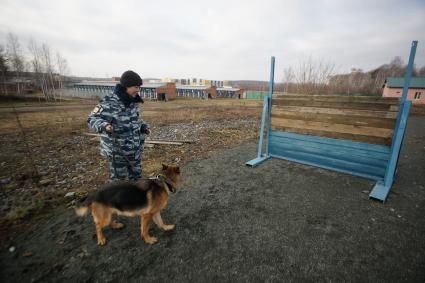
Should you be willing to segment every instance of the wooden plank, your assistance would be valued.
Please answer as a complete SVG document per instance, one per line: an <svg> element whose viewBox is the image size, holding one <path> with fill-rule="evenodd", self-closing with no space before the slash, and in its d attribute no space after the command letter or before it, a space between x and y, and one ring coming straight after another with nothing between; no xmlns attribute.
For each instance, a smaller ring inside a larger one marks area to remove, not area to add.
<svg viewBox="0 0 425 283"><path fill-rule="evenodd" d="M271 154L283 154L290 155L293 157L297 156L300 160L304 158L307 161L316 161L321 165L325 165L329 167L337 168L364 173L366 173L383 178L385 173L386 166L379 165L375 165L370 163L359 162L351 160L347 160L339 158L335 158L334 156L324 155L319 152L313 152L299 151L288 149L280 144L272 143L271 146Z"/></svg>
<svg viewBox="0 0 425 283"><path fill-rule="evenodd" d="M279 131L283 131L292 133L296 133L306 135L325 137L329 138L346 140L349 141L354 141L380 145L391 145L392 137L379 137L363 135L356 134L340 133L326 131L312 130L299 128L283 127L275 127L271 130Z"/></svg>
<svg viewBox="0 0 425 283"><path fill-rule="evenodd" d="M348 125L362 126L382 128L390 129L394 129L396 121L397 120L393 118L387 119L389 118L363 117L359 116L341 115L330 114L297 112L287 112L276 109L272 113L272 121L274 118L281 119L289 119L311 121L331 123L336 123Z"/></svg>
<svg viewBox="0 0 425 283"><path fill-rule="evenodd" d="M312 113L316 113L336 115L344 115L353 116L370 117L396 119L398 111L367 110L351 109L343 109L327 108L323 108L303 106L290 106L280 105L278 106L276 105L272 107L272 114L274 111L289 112Z"/></svg>
<svg viewBox="0 0 425 283"><path fill-rule="evenodd" d="M194 143L197 141L193 140L177 140L179 139L173 140L175 139L171 140L164 139L158 140L151 140L150 138L146 138L145 141L145 142L150 141L159 141L164 142L181 143Z"/></svg>
<svg viewBox="0 0 425 283"><path fill-rule="evenodd" d="M273 100L294 100L317 101L324 101L343 102L347 103L354 102L364 102L369 103L386 104L399 105L399 98L393 97L386 97L376 96L372 97L362 96L343 96L321 95L288 95L286 96L273 97Z"/></svg>
<svg viewBox="0 0 425 283"><path fill-rule="evenodd" d="M296 100L272 99L272 105L297 106L303 106L325 108L350 109L370 110L393 111L398 111L399 105L386 104L363 102L354 102L346 103L348 102L330 101L316 101L300 100Z"/></svg>
<svg viewBox="0 0 425 283"><path fill-rule="evenodd" d="M145 140L145 144L153 144L170 145L181 145L184 143L180 142L176 142L166 141L148 140Z"/></svg>
<svg viewBox="0 0 425 283"><path fill-rule="evenodd" d="M323 150L327 151L336 150L346 152L363 157L373 158L378 160L388 162L390 154L389 152L390 148L384 145L384 149L379 148L367 143L356 143L356 145L351 145L348 143L353 143L352 141L348 141L333 139L334 143L329 143L325 142L330 139L329 138L313 136L301 135L297 135L297 138L293 138L288 135L283 135L275 134L279 132L272 131L271 138L278 143L290 143L298 145L302 147L308 147L317 148L318 151ZM333 153L329 152L331 154Z"/></svg>
<svg viewBox="0 0 425 283"><path fill-rule="evenodd" d="M389 129L373 127L361 126L350 125L335 123L320 122L312 121L299 120L279 118L273 117L271 121L271 125L272 129L283 127L287 127L294 128L310 130L322 131L336 133L340 133L360 135L379 137L388 138L392 137L393 130Z"/></svg>
<svg viewBox="0 0 425 283"><path fill-rule="evenodd" d="M280 137L287 138L296 139L304 141L310 141L319 144L334 146L344 147L353 149L358 150L364 150L381 153L388 155L390 154L391 148L388 146L374 144L370 144L362 142L350 141L339 140L331 138L319 137L312 136L280 131L271 131L270 135L276 137Z"/></svg>
<svg viewBox="0 0 425 283"><path fill-rule="evenodd" d="M145 145L148 144L154 144L173 145L181 145L184 143L192 143L195 141L183 140L156 140L146 139L145 141ZM99 140L101 136L105 137L109 137L110 138L111 136L105 134L87 133L82 133L85 135L89 136L93 136L98 137L90 140Z"/></svg>
<svg viewBox="0 0 425 283"><path fill-rule="evenodd" d="M376 180L382 180L384 173L381 168L372 166L345 161L335 159L323 156L313 154L298 152L291 152L279 149L275 144L271 144L270 147L271 157L277 157L305 164L333 170Z"/></svg>
<svg viewBox="0 0 425 283"><path fill-rule="evenodd" d="M272 143L281 150L292 152L300 152L318 155L345 161L378 167L384 172L388 163L389 158L389 154L385 154L364 149L363 150L335 145L326 145L309 141L305 141L274 136L270 138Z"/></svg>

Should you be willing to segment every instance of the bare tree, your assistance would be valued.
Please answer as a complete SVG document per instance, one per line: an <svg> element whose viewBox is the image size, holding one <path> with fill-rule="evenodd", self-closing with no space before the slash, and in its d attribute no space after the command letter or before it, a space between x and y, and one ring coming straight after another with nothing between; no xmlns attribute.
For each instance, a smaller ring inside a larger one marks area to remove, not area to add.
<svg viewBox="0 0 425 283"><path fill-rule="evenodd" d="M285 92L289 93L291 89L290 88L290 87L293 83L294 78L295 80L295 75L293 70L292 67L287 67L289 68L284 68L284 80L283 78L284 86L284 92Z"/></svg>
<svg viewBox="0 0 425 283"><path fill-rule="evenodd" d="M55 99L56 79L54 76L54 67L52 61L50 50L47 44L38 45L32 38L29 43L28 48L32 57L31 61L32 69L35 74L36 80L38 86L41 90L46 100L51 100Z"/></svg>
<svg viewBox="0 0 425 283"><path fill-rule="evenodd" d="M67 61L59 52L55 52L55 56L53 56L49 46L45 43L38 45L34 39L30 39L28 47L29 52L31 55L31 66L35 75L38 87L41 89L46 100L52 100L56 99L60 93L60 90L63 86L64 77L69 74L69 69Z"/></svg>
<svg viewBox="0 0 425 283"><path fill-rule="evenodd" d="M421 67L418 71L418 76L425 76L425 66Z"/></svg>
<svg viewBox="0 0 425 283"><path fill-rule="evenodd" d="M2 77L3 85L2 83L3 88L2 92L5 94L8 94L8 90L6 84L6 73L8 70L8 59L6 54L5 49L3 45L0 45L0 70Z"/></svg>
<svg viewBox="0 0 425 283"><path fill-rule="evenodd" d="M34 72L36 80L36 83L39 88L42 92L46 100L50 100L49 93L45 79L45 72L44 67L42 62L41 49L37 44L34 39L31 38L29 42L28 48L30 53L32 57L30 63L31 61L32 71Z"/></svg>
<svg viewBox="0 0 425 283"><path fill-rule="evenodd" d="M10 61L11 70L16 72L17 84L17 94L21 94L22 91L20 83L20 75L24 70L25 65L25 61L21 47L17 36L11 33L9 33L7 37L7 45L6 49L7 55Z"/></svg>
<svg viewBox="0 0 425 283"><path fill-rule="evenodd" d="M329 78L333 75L335 67L333 63L323 61L325 60L314 61L310 56L307 61L300 61L298 68L295 72L294 76L296 84L296 92L306 94L324 94L328 93L328 86Z"/></svg>
<svg viewBox="0 0 425 283"><path fill-rule="evenodd" d="M50 48L46 43L43 43L41 47L41 56L45 71L46 79L47 84L50 91L51 98L56 99L56 90L55 83L54 70L54 66L52 62L52 58Z"/></svg>
<svg viewBox="0 0 425 283"><path fill-rule="evenodd" d="M68 65L67 60L64 58L62 56L59 52L56 52L56 62L57 68L59 75L58 81L59 85L59 88L63 88L63 85L64 77L68 75L70 71Z"/></svg>
<svg viewBox="0 0 425 283"><path fill-rule="evenodd" d="M317 69L317 79L316 86L318 93L328 93L329 91L328 86L330 77L334 74L335 68L335 64L330 62L327 62L322 59L321 59L318 64Z"/></svg>
<svg viewBox="0 0 425 283"><path fill-rule="evenodd" d="M405 71L405 66L404 62L401 58L400 56L395 56L397 57L394 57L388 66L388 70L387 75L390 76L403 76Z"/></svg>

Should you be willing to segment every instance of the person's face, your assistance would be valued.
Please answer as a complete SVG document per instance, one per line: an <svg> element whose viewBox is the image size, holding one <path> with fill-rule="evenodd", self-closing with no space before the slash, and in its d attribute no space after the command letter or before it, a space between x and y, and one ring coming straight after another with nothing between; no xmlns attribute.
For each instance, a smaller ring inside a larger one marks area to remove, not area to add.
<svg viewBox="0 0 425 283"><path fill-rule="evenodd" d="M133 87L129 87L127 88L127 92L130 96L134 97L139 93L140 89L140 87L138 86L131 86Z"/></svg>

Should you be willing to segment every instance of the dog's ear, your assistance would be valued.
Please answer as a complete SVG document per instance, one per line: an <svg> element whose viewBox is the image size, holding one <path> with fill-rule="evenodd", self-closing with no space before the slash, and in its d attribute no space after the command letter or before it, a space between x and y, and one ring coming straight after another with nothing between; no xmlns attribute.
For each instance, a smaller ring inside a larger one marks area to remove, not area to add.
<svg viewBox="0 0 425 283"><path fill-rule="evenodd" d="M162 170L166 170L168 167L166 164L162 163Z"/></svg>

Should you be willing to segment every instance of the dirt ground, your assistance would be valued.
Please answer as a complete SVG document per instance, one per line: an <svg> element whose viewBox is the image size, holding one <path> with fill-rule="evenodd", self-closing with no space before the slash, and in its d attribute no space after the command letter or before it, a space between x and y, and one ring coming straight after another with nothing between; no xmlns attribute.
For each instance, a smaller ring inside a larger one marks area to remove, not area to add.
<svg viewBox="0 0 425 283"><path fill-rule="evenodd" d="M49 213L54 208L71 204L74 199L102 186L109 175L106 160L99 155L99 139L85 135L88 131L86 122L87 116L97 101L69 101L57 103L44 103L28 100L22 101L0 101L0 247L8 240L11 225L15 227L30 224L31 220L42 213ZM142 105L142 117L152 126L152 140L186 140L193 141L179 146L157 145L146 149L143 155L143 170L146 176L161 168L161 162L176 162L182 165L192 160L205 158L217 150L234 146L257 136L260 113L260 105L257 101L227 100L210 100L206 101L194 100L177 100L166 103L149 101ZM65 199L64 195L72 195Z"/></svg>
<svg viewBox="0 0 425 283"><path fill-rule="evenodd" d="M126 226L122 231L104 230L109 243L104 248L96 245L93 221L90 216L78 218L71 209L58 208L52 216L40 218L34 231L13 236L7 249L1 251L1 282L222 282L293 281L424 282L425 276L425 116L411 116L399 163L398 175L386 204L368 200L368 194L375 183L369 180L280 160L272 159L254 168L245 167L245 162L256 156L257 141L249 141L235 147L216 151L208 158L191 161L182 166L183 181L177 193L172 196L162 216L166 222L176 224L175 231L164 233L151 225L151 234L159 237L159 242L151 246L140 240L140 218L119 218Z"/></svg>

